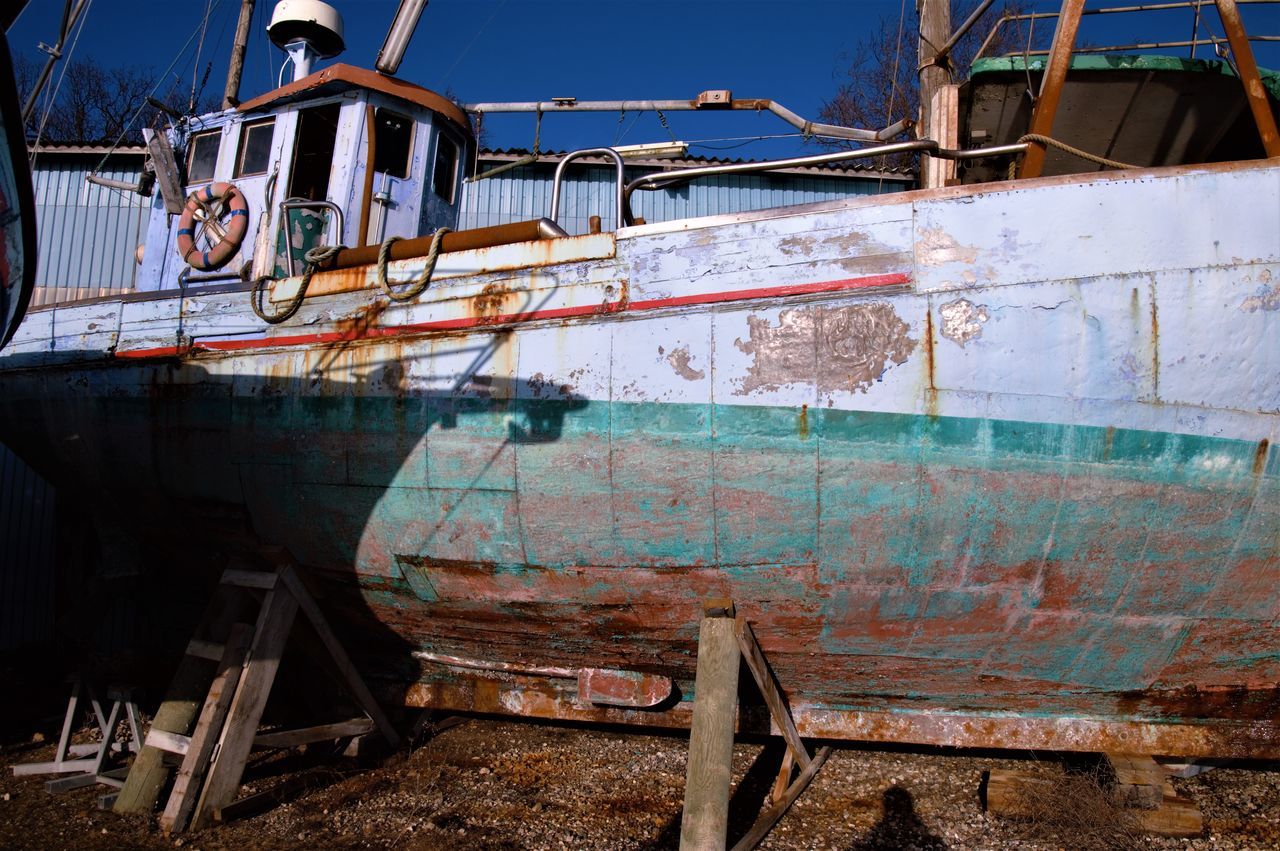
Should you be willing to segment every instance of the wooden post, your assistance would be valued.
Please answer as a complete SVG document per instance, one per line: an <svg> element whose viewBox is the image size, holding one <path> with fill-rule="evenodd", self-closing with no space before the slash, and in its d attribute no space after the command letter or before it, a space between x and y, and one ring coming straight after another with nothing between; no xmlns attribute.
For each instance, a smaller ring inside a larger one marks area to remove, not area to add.
<svg viewBox="0 0 1280 851"><path fill-rule="evenodd" d="M277 588L267 593L255 631L255 636L244 671L237 686L223 728L216 757L208 773L195 813L192 826L198 829L211 822L215 810L231 802L235 796L284 648L298 608L297 600L287 589Z"/></svg>
<svg viewBox="0 0 1280 851"><path fill-rule="evenodd" d="M228 109L239 105L238 95L248 38L255 4L255 0L242 0L239 18L233 44L222 109Z"/></svg>
<svg viewBox="0 0 1280 851"><path fill-rule="evenodd" d="M190 740L169 799L160 821L162 829L167 833L183 830L196 804L198 790L208 768L210 756L220 736L229 706L243 670L244 659L254 632L248 624L237 623L231 629L219 667Z"/></svg>
<svg viewBox="0 0 1280 851"><path fill-rule="evenodd" d="M693 712L680 843L681 851L704 851L727 847L728 807L740 659L732 603L727 600L707 601L700 627Z"/></svg>
<svg viewBox="0 0 1280 851"><path fill-rule="evenodd" d="M1065 80L1069 68L1085 0L1063 0L1057 26L1031 120L1029 133L1047 136L1051 135ZM1028 147L1019 172L1019 178L1031 178L1040 176L1043 170L1046 148L1042 143L1031 141Z"/></svg>
<svg viewBox="0 0 1280 851"><path fill-rule="evenodd" d="M947 84L937 88L927 109L928 119L932 132L931 137L944 148L955 149L959 148L959 85ZM921 164L921 188L943 187L954 183L956 176L956 161L932 157L923 157Z"/></svg>
<svg viewBox="0 0 1280 851"><path fill-rule="evenodd" d="M1235 0L1217 0L1216 5L1228 39L1248 102L1258 128L1267 158L1280 157L1280 134L1247 37Z"/></svg>
<svg viewBox="0 0 1280 851"><path fill-rule="evenodd" d="M935 135L938 128L931 110L936 93L952 83L948 58L937 60L937 53L951 37L950 0L916 0L919 23L918 60L919 99L920 109L917 127L917 138L942 140ZM930 187L929 178L934 158L922 155L920 165L922 187Z"/></svg>

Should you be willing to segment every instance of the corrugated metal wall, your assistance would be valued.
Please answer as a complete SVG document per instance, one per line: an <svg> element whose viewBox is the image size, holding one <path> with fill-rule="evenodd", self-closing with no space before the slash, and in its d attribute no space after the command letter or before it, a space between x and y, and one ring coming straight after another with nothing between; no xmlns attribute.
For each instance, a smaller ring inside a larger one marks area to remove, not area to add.
<svg viewBox="0 0 1280 851"><path fill-rule="evenodd" d="M35 159L33 172L38 238L37 288L32 304L43 304L133 290L137 267L133 252L144 236L151 198L88 183L84 178L102 162L103 153L71 154L54 150L40 152ZM102 177L136 184L144 162L142 154L115 154L96 173Z"/></svg>
<svg viewBox="0 0 1280 851"><path fill-rule="evenodd" d="M52 488L4 446L0 444L0 650L10 650L32 642L47 641L53 637L55 594L55 494Z"/></svg>
<svg viewBox="0 0 1280 851"><path fill-rule="evenodd" d="M861 176L831 176L786 173L774 175L724 175L702 179L680 188L655 191L637 191L632 197L633 212L650 223L707 215L738 212L896 191L905 188L905 182ZM459 219L459 228L482 227L549 216L554 164L540 164L516 168L497 176L465 184ZM605 229L613 228L615 180L612 168L603 166L569 167L562 194L559 224L573 234L587 233L589 216L601 215ZM651 168L627 168L627 181L656 170ZM494 164L481 162L480 171Z"/></svg>

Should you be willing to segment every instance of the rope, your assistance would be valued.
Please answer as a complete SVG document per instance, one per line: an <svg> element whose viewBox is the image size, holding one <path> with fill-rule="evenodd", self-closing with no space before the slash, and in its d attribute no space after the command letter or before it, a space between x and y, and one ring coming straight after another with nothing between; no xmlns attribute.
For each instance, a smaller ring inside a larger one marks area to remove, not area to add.
<svg viewBox="0 0 1280 851"><path fill-rule="evenodd" d="M269 324L278 324L284 322L295 314L303 303L313 275L317 268L333 259L345 246L325 246L321 245L309 250L303 255L307 265L297 292L285 309L274 314L267 314L263 306L266 284L273 279L265 275L255 281L251 297L251 307L258 317Z"/></svg>
<svg viewBox="0 0 1280 851"><path fill-rule="evenodd" d="M1053 147L1087 161L1106 167L1116 169L1124 169L1139 168L1137 166L1105 158L1074 147L1045 135L1032 133L1024 135L1018 139L1018 143L1035 142L1048 146Z"/></svg>
<svg viewBox="0 0 1280 851"><path fill-rule="evenodd" d="M387 277L387 269L392 245L403 238L394 236L387 238L380 246L377 265L377 283L387 297L396 302L404 302L416 298L429 286L441 248L443 236L453 230L443 226L435 232L426 257L426 265L422 273L408 282L396 282L410 284L409 288L399 292L392 290Z"/></svg>

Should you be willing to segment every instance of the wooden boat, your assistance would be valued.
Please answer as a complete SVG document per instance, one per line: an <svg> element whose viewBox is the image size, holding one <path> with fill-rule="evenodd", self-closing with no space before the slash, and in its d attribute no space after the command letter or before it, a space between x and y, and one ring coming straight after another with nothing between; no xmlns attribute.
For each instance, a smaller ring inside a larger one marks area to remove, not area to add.
<svg viewBox="0 0 1280 851"><path fill-rule="evenodd" d="M688 725L701 603L729 597L750 620L805 736L878 741L1266 758L1280 757L1280 652L1275 641L1280 561L1280 158L1173 164L948 185L885 196L564 235L550 221L445 235L438 258L428 258L430 236L396 244L382 271L370 233L425 233L451 223L461 152L472 144L465 115L442 97L395 79L337 64L203 121L199 136L171 139L193 156L212 143L216 165L180 193L232 181L244 197L250 226L224 280L193 273L174 213L157 197L141 274L152 290L31 311L0 360L0 438L57 480L94 493L101 513L152 544L231 553L246 540L284 548L303 567L366 675L409 706L651 726ZM312 224L281 202L306 193L347 213L324 240L364 246L313 259L314 275L288 275ZM946 158L1022 154L1024 126L976 156L909 142ZM429 286L413 299L389 300L379 278L396 292L435 262ZM392 204L379 223L369 194L392 170ZM608 677L615 694L589 688L591 671ZM768 727L763 713L743 713L743 729ZM384 161L383 127L400 148Z"/></svg>

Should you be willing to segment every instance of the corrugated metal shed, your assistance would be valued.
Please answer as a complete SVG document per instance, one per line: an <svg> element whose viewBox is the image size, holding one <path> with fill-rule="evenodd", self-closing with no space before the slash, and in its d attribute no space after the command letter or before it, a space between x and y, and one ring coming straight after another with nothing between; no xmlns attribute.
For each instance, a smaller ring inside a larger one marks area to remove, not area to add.
<svg viewBox="0 0 1280 851"><path fill-rule="evenodd" d="M46 641L52 638L54 625L55 586L55 493L48 484L4 446L0 444L0 650L9 650L34 642Z"/></svg>
<svg viewBox="0 0 1280 851"><path fill-rule="evenodd" d="M767 174L720 175L708 177L674 189L636 192L632 198L633 212L650 223L690 217L731 213L897 191L912 187L912 175L894 170L881 172L849 168L807 168ZM549 153L545 162L521 166L498 175L465 183L459 218L459 228L481 227L532 219L549 215L554 171L561 154ZM567 170L558 223L573 234L587 233L589 216L600 215L607 230L615 225L614 172L611 166L587 161L571 163ZM742 161L689 158L657 162L642 162L626 167L626 180L661 170ZM527 152L518 151L482 151L478 158L477 173L511 162Z"/></svg>
<svg viewBox="0 0 1280 851"><path fill-rule="evenodd" d="M91 146L44 146L34 157L33 173L38 239L37 289L32 304L43 304L133 290L136 272L135 249L144 237L151 200L133 193L89 184L84 178L91 172L105 178L136 183L143 167L145 149L138 147L121 148L107 156L108 149Z"/></svg>

